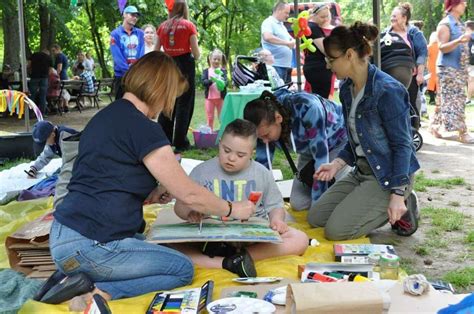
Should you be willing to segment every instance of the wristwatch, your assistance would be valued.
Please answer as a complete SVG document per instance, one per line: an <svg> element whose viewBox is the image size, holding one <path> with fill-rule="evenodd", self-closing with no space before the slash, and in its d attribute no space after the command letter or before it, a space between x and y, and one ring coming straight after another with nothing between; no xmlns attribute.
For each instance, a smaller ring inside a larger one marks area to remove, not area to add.
<svg viewBox="0 0 474 314"><path fill-rule="evenodd" d="M404 196L405 192L405 191L401 189L395 188L396 189L391 189L390 192L390 194L394 194L400 196Z"/></svg>

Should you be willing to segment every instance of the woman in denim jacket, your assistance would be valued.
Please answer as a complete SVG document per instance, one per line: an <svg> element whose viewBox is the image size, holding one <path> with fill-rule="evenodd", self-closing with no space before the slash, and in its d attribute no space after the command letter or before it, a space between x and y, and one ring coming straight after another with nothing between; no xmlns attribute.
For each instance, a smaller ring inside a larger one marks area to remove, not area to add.
<svg viewBox="0 0 474 314"><path fill-rule="evenodd" d="M471 31L465 29L464 23L460 19L466 9L466 2L463 0L445 0L446 17L440 21L437 28L439 49L440 51L437 62L437 73L439 78L440 98L440 109L435 110L431 123L431 133L438 138L443 137L439 132L440 124L444 124L446 131L458 131L458 141L467 144L474 144L474 139L468 132L465 120L465 87L468 80L468 73L469 55L468 44L471 38Z"/></svg>
<svg viewBox="0 0 474 314"><path fill-rule="evenodd" d="M324 45L327 56L327 64L339 79L346 79L340 89L340 99L342 103L346 127L349 132L349 141L333 162L320 166L315 173L315 179L326 181L331 180L340 168L346 165L355 166L355 170L334 184L317 202L315 208L308 213L308 220L311 225L317 227L325 227L325 237L332 240L341 240L361 237L389 221L395 227L401 225L405 227L404 235L412 234L417 228L416 216L414 212L408 211L404 201L411 191L412 176L419 167L412 142L409 118L409 103L407 90L400 83L368 62L371 51L370 42L378 36L378 29L374 26L357 22L352 27L340 26L335 28L329 37L325 38Z"/></svg>

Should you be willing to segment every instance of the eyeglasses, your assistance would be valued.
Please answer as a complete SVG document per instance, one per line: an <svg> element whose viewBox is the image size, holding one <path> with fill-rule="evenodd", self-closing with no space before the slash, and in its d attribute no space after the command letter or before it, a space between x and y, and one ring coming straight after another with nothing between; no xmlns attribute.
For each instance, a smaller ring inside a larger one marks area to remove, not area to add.
<svg viewBox="0 0 474 314"><path fill-rule="evenodd" d="M337 60L338 59L345 55L345 53L343 53L337 57L333 58L326 56L325 55L325 60L327 64L331 64Z"/></svg>

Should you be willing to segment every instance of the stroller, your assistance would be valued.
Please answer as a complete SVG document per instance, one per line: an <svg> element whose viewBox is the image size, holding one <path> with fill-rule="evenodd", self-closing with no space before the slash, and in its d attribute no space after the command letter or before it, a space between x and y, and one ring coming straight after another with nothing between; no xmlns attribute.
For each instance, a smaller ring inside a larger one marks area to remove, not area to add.
<svg viewBox="0 0 474 314"><path fill-rule="evenodd" d="M380 36L381 70L387 73L405 85L407 83L403 81L403 76L399 76L401 72L397 72L397 68L411 68L415 66L411 47L406 44L404 40L399 34L391 32L383 32ZM410 103L410 117L411 129L414 146L417 152L423 146L423 138L419 132L420 124L420 116L417 108L414 108Z"/></svg>
<svg viewBox="0 0 474 314"><path fill-rule="evenodd" d="M416 109L410 104L410 120L412 136L412 141L416 151L420 150L423 144L423 139L421 135L418 131L421 125L420 122L420 118Z"/></svg>
<svg viewBox="0 0 474 314"><path fill-rule="evenodd" d="M236 87L244 86L250 83L252 83L258 80L264 80L268 81L268 75L265 63L256 57L242 56L240 55L236 57L232 72L232 81ZM253 68L251 63L257 64Z"/></svg>

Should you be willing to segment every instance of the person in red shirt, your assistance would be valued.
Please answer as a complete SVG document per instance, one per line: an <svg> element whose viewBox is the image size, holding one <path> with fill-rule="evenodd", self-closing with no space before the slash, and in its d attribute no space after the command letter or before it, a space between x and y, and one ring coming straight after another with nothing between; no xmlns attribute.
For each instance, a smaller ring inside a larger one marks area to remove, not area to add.
<svg viewBox="0 0 474 314"><path fill-rule="evenodd" d="M189 148L190 144L187 138L187 132L193 115L195 95L195 60L199 59L200 54L197 37L197 30L195 25L189 20L188 6L185 0L176 0L169 14L169 18L158 27L156 50L163 48L164 52L174 59L181 71L188 81L189 87L188 91L176 100L176 104L171 119L161 114L158 120L171 143L175 148L175 152L180 152Z"/></svg>

